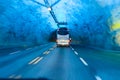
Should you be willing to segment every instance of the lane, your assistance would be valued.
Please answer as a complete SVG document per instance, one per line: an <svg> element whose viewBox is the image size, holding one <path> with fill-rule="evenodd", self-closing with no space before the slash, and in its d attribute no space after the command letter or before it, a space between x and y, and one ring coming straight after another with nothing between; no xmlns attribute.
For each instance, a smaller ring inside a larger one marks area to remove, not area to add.
<svg viewBox="0 0 120 80"><path fill-rule="evenodd" d="M7 78L12 79L12 78L16 79L27 78L31 78L43 80L43 79L48 80L119 80L120 70L120 53L108 52L90 49L82 46L63 47L56 47L56 45L52 43L47 45L39 47L35 47L34 49L30 48L29 50L29 48L24 51L20 52L15 52L6 56L2 56L0 60L0 78Z"/></svg>
<svg viewBox="0 0 120 80"><path fill-rule="evenodd" d="M21 51L16 51L11 53L10 54L20 53L19 52Z"/></svg>
<svg viewBox="0 0 120 80"><path fill-rule="evenodd" d="M24 70L16 72L18 76L19 75L22 75L22 78L37 78L43 80L41 79L52 80L95 80L94 76L91 73L88 68L84 65L83 64L80 60L78 56L77 57L73 51L72 51L70 47L62 47L58 48L53 49L55 50L50 51L50 53L46 56L42 58L42 60L35 65L31 65L31 68L27 68L23 71Z"/></svg>
<svg viewBox="0 0 120 80"><path fill-rule="evenodd" d="M25 50L25 47L15 47L11 48L0 48L0 57L5 56L11 53L18 52L16 51L21 51Z"/></svg>
<svg viewBox="0 0 120 80"><path fill-rule="evenodd" d="M36 47L30 48L29 48L26 50L13 52L8 54L9 55L4 56L0 56L0 64L2 64L2 62L6 63L8 63L4 61L6 61L15 60L17 58L21 58L23 55L26 56L29 54L31 54L31 53L39 50L45 48L46 50L47 46L53 45L55 43L48 43L50 44L41 45ZM28 51L28 49L29 49L29 50ZM13 61L11 61L11 62L12 62Z"/></svg>
<svg viewBox="0 0 120 80"><path fill-rule="evenodd" d="M88 48L81 46L72 46L73 49L75 49L73 50L77 52L79 57L81 57L88 63L90 71L94 74L96 79L101 80L118 80L120 79L119 75L120 75L120 52L110 52L97 50Z"/></svg>
<svg viewBox="0 0 120 80"><path fill-rule="evenodd" d="M40 48L39 46L38 49L39 50L33 51L32 52L27 50L27 52L26 53L22 53L22 52L18 54L18 53L13 55L5 56L9 59L5 59L7 60L1 62L0 65L0 75L1 73L0 78L8 78L9 75L10 77L10 75L15 73L16 71L21 70L30 65L28 63L35 58L39 56L40 56L44 55L41 53L43 53L53 46L55 45L53 44L49 44L45 46L44 46ZM3 73L5 74L2 74Z"/></svg>
<svg viewBox="0 0 120 80"><path fill-rule="evenodd" d="M38 46L39 45L26 47L25 46L17 47L10 47L6 48L8 47L0 48L0 57L2 57L6 56L10 54L14 54L14 53L22 51L29 50L33 49L38 48L41 46L41 47L46 45L51 43L45 43L47 44L43 44Z"/></svg>

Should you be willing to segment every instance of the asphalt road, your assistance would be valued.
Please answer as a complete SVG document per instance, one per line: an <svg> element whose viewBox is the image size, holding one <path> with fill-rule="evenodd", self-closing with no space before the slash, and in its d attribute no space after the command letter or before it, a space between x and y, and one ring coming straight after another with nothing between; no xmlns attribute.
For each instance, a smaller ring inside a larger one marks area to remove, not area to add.
<svg viewBox="0 0 120 80"><path fill-rule="evenodd" d="M0 53L0 79L30 79L49 80L120 80L120 53L118 52L110 52L98 50L93 49L84 47L82 46L72 45L69 47L57 47L55 43L51 43L49 44L42 45L40 46L32 47L22 50L17 49L16 51L9 53L6 50L6 54L2 53Z"/></svg>

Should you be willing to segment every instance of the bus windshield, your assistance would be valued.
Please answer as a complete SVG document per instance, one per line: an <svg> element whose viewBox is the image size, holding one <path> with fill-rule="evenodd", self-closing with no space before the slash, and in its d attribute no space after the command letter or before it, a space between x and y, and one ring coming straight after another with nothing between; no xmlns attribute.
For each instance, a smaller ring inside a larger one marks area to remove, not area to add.
<svg viewBox="0 0 120 80"><path fill-rule="evenodd" d="M69 34L67 30L59 30L58 33L60 35L65 35Z"/></svg>

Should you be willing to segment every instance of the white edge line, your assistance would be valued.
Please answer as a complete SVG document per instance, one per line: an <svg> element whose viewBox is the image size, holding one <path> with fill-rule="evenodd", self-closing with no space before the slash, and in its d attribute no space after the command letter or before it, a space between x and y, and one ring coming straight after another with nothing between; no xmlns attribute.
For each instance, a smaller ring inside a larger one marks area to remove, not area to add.
<svg viewBox="0 0 120 80"><path fill-rule="evenodd" d="M27 48L29 49L25 49L28 50L33 49L31 48Z"/></svg>
<svg viewBox="0 0 120 80"><path fill-rule="evenodd" d="M10 53L10 54L14 54L19 52L21 51L18 51L14 52Z"/></svg>
<svg viewBox="0 0 120 80"><path fill-rule="evenodd" d="M40 58L36 61L32 64L36 64L44 58L42 57Z"/></svg>
<svg viewBox="0 0 120 80"><path fill-rule="evenodd" d="M15 79L19 79L23 76L19 75L14 78Z"/></svg>
<svg viewBox="0 0 120 80"><path fill-rule="evenodd" d="M75 51L74 51L77 56L79 54Z"/></svg>
<svg viewBox="0 0 120 80"><path fill-rule="evenodd" d="M49 54L50 52L51 51L46 51L42 54Z"/></svg>
<svg viewBox="0 0 120 80"><path fill-rule="evenodd" d="M11 78L12 78L16 75L12 75L10 76L8 77Z"/></svg>
<svg viewBox="0 0 120 80"><path fill-rule="evenodd" d="M38 57L34 59L30 62L27 64L31 64L36 61L36 60L40 58L41 57Z"/></svg>
<svg viewBox="0 0 120 80"><path fill-rule="evenodd" d="M48 50L46 54L49 54L51 52L49 51Z"/></svg>
<svg viewBox="0 0 120 80"><path fill-rule="evenodd" d="M75 49L70 46L73 51L75 51L73 50Z"/></svg>
<svg viewBox="0 0 120 80"><path fill-rule="evenodd" d="M73 47L72 50L74 51Z"/></svg>
<svg viewBox="0 0 120 80"><path fill-rule="evenodd" d="M44 53L47 54L50 52L48 51L46 52Z"/></svg>
<svg viewBox="0 0 120 80"><path fill-rule="evenodd" d="M80 59L85 66L88 66L87 62L82 58L80 56Z"/></svg>
<svg viewBox="0 0 120 80"><path fill-rule="evenodd" d="M45 54L49 51L46 51L42 54Z"/></svg>
<svg viewBox="0 0 120 80"><path fill-rule="evenodd" d="M102 80L100 76L95 75L96 80Z"/></svg>
<svg viewBox="0 0 120 80"><path fill-rule="evenodd" d="M53 50L55 48L51 48L48 50Z"/></svg>

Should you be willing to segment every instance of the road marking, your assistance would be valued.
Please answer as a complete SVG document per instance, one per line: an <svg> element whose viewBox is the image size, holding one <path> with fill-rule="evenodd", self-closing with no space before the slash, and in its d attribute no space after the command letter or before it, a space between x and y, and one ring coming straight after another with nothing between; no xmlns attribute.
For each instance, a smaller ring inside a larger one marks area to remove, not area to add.
<svg viewBox="0 0 120 80"><path fill-rule="evenodd" d="M42 57L40 58L33 63L34 64L36 64L44 58Z"/></svg>
<svg viewBox="0 0 120 80"><path fill-rule="evenodd" d="M28 50L33 49L31 48L27 48L29 49L25 49Z"/></svg>
<svg viewBox="0 0 120 80"><path fill-rule="evenodd" d="M79 54L75 51L74 51L77 56Z"/></svg>
<svg viewBox="0 0 120 80"><path fill-rule="evenodd" d="M56 46L56 45L52 47L54 48L58 47Z"/></svg>
<svg viewBox="0 0 120 80"><path fill-rule="evenodd" d="M51 48L48 50L53 50L55 48Z"/></svg>
<svg viewBox="0 0 120 80"><path fill-rule="evenodd" d="M88 66L87 62L82 58L80 56L80 59L85 66Z"/></svg>
<svg viewBox="0 0 120 80"><path fill-rule="evenodd" d="M75 51L73 50L75 49L70 46L73 51Z"/></svg>
<svg viewBox="0 0 120 80"><path fill-rule="evenodd" d="M19 75L15 77L13 78L15 79L19 79L23 76Z"/></svg>
<svg viewBox="0 0 120 80"><path fill-rule="evenodd" d="M46 51L42 54L49 54L50 52L51 51Z"/></svg>
<svg viewBox="0 0 120 80"><path fill-rule="evenodd" d="M16 75L12 75L10 76L8 77L11 78L12 78Z"/></svg>
<svg viewBox="0 0 120 80"><path fill-rule="evenodd" d="M49 54L51 52L49 51L48 50L46 54Z"/></svg>
<svg viewBox="0 0 120 80"><path fill-rule="evenodd" d="M73 51L75 50L71 47Z"/></svg>
<svg viewBox="0 0 120 80"><path fill-rule="evenodd" d="M41 57L38 57L34 59L30 62L27 64L32 64L33 63Z"/></svg>
<svg viewBox="0 0 120 80"><path fill-rule="evenodd" d="M46 51L42 54L46 54L48 52Z"/></svg>
<svg viewBox="0 0 120 80"><path fill-rule="evenodd" d="M10 76L9 77L9 78L18 79L19 79L23 76L20 75L16 76L14 75L12 75Z"/></svg>
<svg viewBox="0 0 120 80"><path fill-rule="evenodd" d="M17 51L15 52L9 54L14 54L19 52L21 51Z"/></svg>
<svg viewBox="0 0 120 80"><path fill-rule="evenodd" d="M102 80L101 77L96 75L96 77L95 75L96 80Z"/></svg>
<svg viewBox="0 0 120 80"><path fill-rule="evenodd" d="M46 51L42 54L45 54L49 51Z"/></svg>

